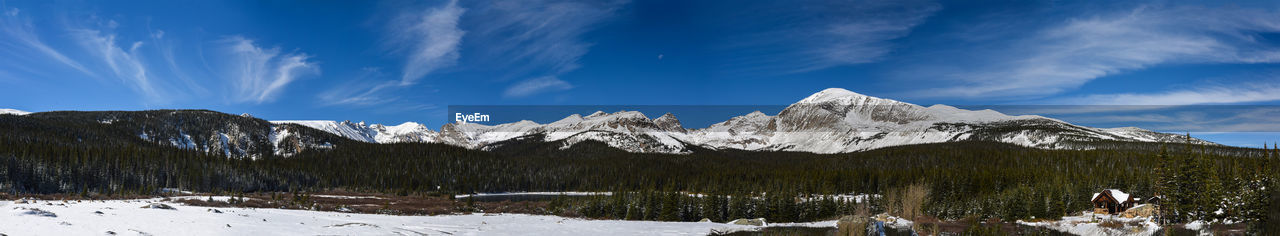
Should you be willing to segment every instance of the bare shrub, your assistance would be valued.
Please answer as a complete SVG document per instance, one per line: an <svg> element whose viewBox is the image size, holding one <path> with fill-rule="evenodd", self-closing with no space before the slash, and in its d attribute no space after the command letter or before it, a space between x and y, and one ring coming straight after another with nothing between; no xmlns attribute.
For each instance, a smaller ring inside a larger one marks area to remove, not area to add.
<svg viewBox="0 0 1280 236"><path fill-rule="evenodd" d="M907 187L903 192L901 201L902 211L900 216L914 221L917 217L923 216L923 209L924 203L928 200L929 188L922 184L914 184Z"/></svg>

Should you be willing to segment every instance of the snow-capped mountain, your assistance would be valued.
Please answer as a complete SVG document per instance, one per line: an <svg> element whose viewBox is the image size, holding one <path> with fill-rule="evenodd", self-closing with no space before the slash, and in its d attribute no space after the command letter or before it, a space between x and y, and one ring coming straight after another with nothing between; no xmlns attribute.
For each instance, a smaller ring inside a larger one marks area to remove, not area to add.
<svg viewBox="0 0 1280 236"><path fill-rule="evenodd" d="M640 112L632 111L624 111L609 113L599 111L585 117L575 114L555 122L544 124L540 124L530 121L524 121L490 126L472 123L456 124L447 124L441 128L441 142L460 146L485 149L491 144L526 136L541 135L544 142L561 142L566 147L587 140L601 141L614 147L629 151L640 152L679 153L686 150L685 145L674 136L684 133L683 128L678 126L680 122L668 114L653 121Z"/></svg>
<svg viewBox="0 0 1280 236"><path fill-rule="evenodd" d="M0 114L4 114L21 115L26 115L31 113L32 112L22 111L22 110L3 108L5 109L0 109Z"/></svg>
<svg viewBox="0 0 1280 236"><path fill-rule="evenodd" d="M362 123L323 121L273 121L278 124L299 124L360 141L376 143L409 142L443 143L476 149L488 149L501 142L521 138L535 137L567 147L588 140L599 141L613 147L633 152L688 153L694 146L712 149L732 149L766 151L798 151L820 153L838 153L860 151L893 146L973 140L997 141L1032 147L1058 149L1089 149L1088 142L1096 141L1183 142L1186 137L1134 128L1089 128L1035 115L1011 116L990 110L966 110L944 105L923 106L887 99L872 97L837 88L821 91L803 99L772 116L757 111L700 129L686 129L672 113L652 119L637 111L598 112L585 116L575 114L554 122L543 124L527 121L493 125L470 123L453 123L444 125L438 133L416 123L407 123L396 126L366 125ZM1194 138L1193 142L1211 144Z"/></svg>
<svg viewBox="0 0 1280 236"><path fill-rule="evenodd" d="M409 122L394 126L386 126L379 124L366 125L363 121L356 123L348 121L336 122L338 121L312 120L287 120L283 121L270 121L274 124L293 124L305 126L354 140L372 143L428 142L439 142L438 133L419 123Z"/></svg>
<svg viewBox="0 0 1280 236"><path fill-rule="evenodd" d="M139 141L170 146L230 157L255 159L270 156L289 156L308 150L327 149L332 148L338 144L350 141L325 132L293 124L274 124L245 115L239 116L204 110L151 110L147 111L61 111L23 114L18 120L48 124L71 125L75 127L94 127L74 132L58 132L58 135L68 135L78 139L108 142L134 142Z"/></svg>
<svg viewBox="0 0 1280 236"><path fill-rule="evenodd" d="M1033 115L1011 116L990 110L966 110L944 105L925 107L893 100L866 96L842 89L833 88L821 91L787 107L776 116L767 116L758 112L739 117L692 132L685 140L713 149L726 148L769 151L799 151L819 153L842 153L902 145L974 140L996 141L1032 147L1059 149L1077 149L1090 148L1082 142L1111 140L1120 141L1155 142L1184 141L1182 136L1155 132L1134 128L1101 129L1079 126L1053 119Z"/></svg>

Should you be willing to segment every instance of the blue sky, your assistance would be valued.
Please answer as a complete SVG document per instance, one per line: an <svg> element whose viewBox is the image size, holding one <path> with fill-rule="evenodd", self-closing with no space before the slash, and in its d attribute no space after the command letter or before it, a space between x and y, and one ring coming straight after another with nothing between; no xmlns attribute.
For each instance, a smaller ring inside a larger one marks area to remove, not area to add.
<svg viewBox="0 0 1280 236"><path fill-rule="evenodd" d="M1270 108L1280 100L1280 1L1160 1L1156 2L1074 1L904 1L513 1L141 1L119 2L75 1L0 1L0 107L32 111L73 110L209 109L230 113L248 113L267 119L331 119L396 124L410 120L437 127L450 119L446 109L451 105L786 105L824 88L838 87L869 95L920 104L987 105L1065 104L1070 105L1251 105L1259 111L1237 119L1192 115L1144 116L1139 118L1203 124L1187 130L1134 123L1149 128L1172 132L1189 131L1226 144L1259 146L1264 141L1278 141L1280 111ZM1124 117L1109 115L1108 123L1091 123L1096 116L1064 120L1084 124L1115 124Z"/></svg>

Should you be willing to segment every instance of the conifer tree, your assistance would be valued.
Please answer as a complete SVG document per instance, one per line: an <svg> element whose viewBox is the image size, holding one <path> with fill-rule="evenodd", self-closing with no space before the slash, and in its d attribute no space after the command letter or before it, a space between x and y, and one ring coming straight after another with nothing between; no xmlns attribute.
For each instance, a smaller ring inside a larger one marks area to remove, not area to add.
<svg viewBox="0 0 1280 236"><path fill-rule="evenodd" d="M678 198L676 194L672 193L668 194L664 194L664 197L662 197L662 202L659 213L658 220L665 221L676 221L680 219L680 206L678 202Z"/></svg>

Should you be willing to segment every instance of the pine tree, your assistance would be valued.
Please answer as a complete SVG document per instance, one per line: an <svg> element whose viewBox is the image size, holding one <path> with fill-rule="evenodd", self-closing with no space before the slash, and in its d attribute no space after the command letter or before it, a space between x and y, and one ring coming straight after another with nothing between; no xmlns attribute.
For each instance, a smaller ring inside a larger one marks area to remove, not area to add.
<svg viewBox="0 0 1280 236"><path fill-rule="evenodd" d="M717 198L712 196L704 196L698 199L700 203L699 206L700 214L702 217L710 219L714 221L720 221L717 211L718 209L716 202Z"/></svg>
<svg viewBox="0 0 1280 236"><path fill-rule="evenodd" d="M1178 183L1181 173L1178 167L1180 163L1177 156L1171 156L1168 152L1167 147L1161 147L1161 150L1157 157L1159 165L1156 170L1157 176L1155 186L1156 190L1154 196L1160 197L1160 204L1158 207L1158 218L1162 220L1162 223L1171 223L1181 221L1177 217L1181 208L1179 199L1184 196L1181 191L1181 187Z"/></svg>
<svg viewBox="0 0 1280 236"><path fill-rule="evenodd" d="M1198 201L1198 209L1201 220L1218 220L1220 216L1216 213L1222 208L1221 204L1224 194L1223 187L1220 178L1219 172L1214 169L1215 165L1212 159L1208 158L1205 150L1205 146L1201 143L1200 149L1195 156L1200 167L1195 173L1201 181L1200 192L1201 196L1196 198Z"/></svg>
<svg viewBox="0 0 1280 236"><path fill-rule="evenodd" d="M662 203L660 209L658 220L663 221L675 221L680 220L680 206L678 200L677 195L673 193L666 194L662 199Z"/></svg>

